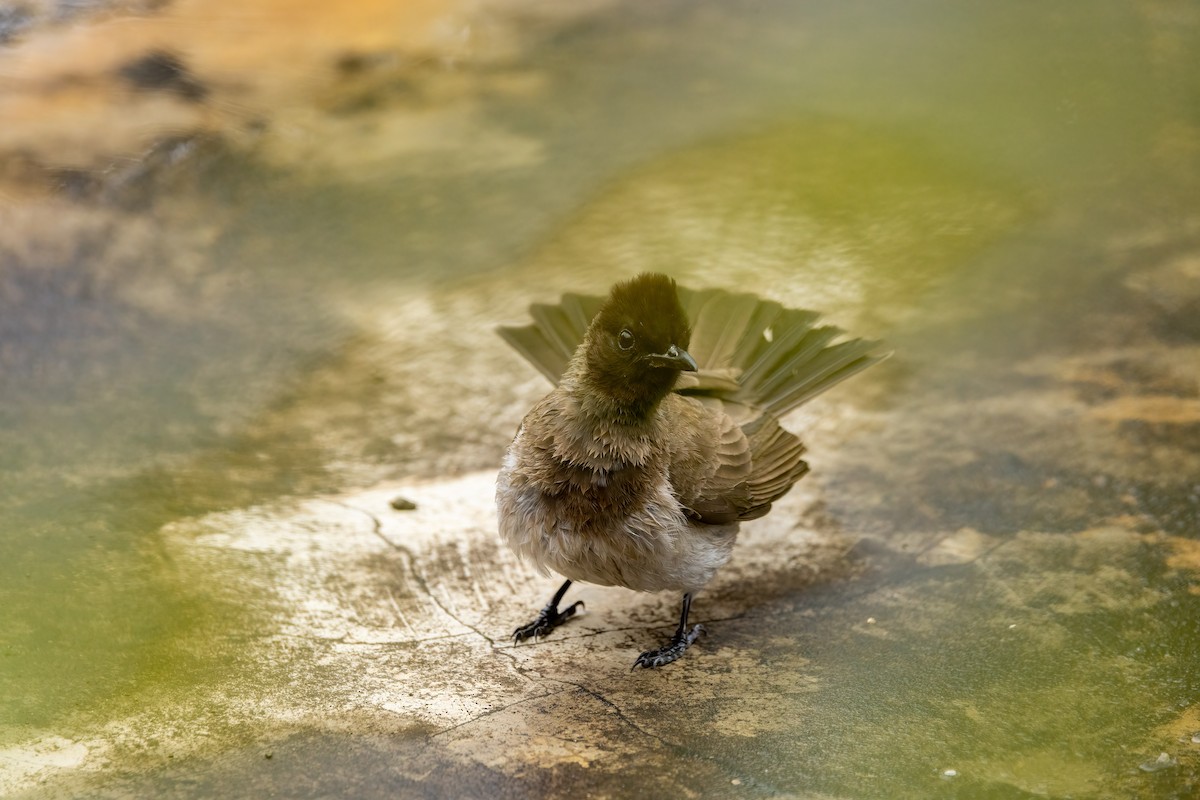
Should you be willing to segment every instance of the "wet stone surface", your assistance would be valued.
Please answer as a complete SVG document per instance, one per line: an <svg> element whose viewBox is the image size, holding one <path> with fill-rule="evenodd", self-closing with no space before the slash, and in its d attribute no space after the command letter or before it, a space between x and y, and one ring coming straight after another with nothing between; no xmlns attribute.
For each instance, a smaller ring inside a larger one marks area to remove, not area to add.
<svg viewBox="0 0 1200 800"><path fill-rule="evenodd" d="M350 13L278 9L281 36L229 48L255 19L197 26L195 3L99 5L64 23L47 3L0 14L0 60L17 81L0 102L0 214L0 605L0 794L17 798L285 796L294 797L1194 797L1200 790L1200 222L1200 135L1177 91L1196 70L1197 16L1186 4L1128 3L1106 9L963 11L935 2L900 19L815 4L679 4L562 14L540 3L359 5ZM492 332L566 290L594 291L641 269L666 269L687 285L737 288L824 311L837 325L890 342L894 357L811 403L785 421L807 441L813 471L764 519L745 525L733 560L692 606L708 633L670 667L630 672L634 659L673 631L679 598L577 585L587 611L542 641L509 641L559 584L516 560L498 541L492 497L496 463L523 413L549 386ZM1029 35L1000 49L986 32L1012 27Z"/></svg>

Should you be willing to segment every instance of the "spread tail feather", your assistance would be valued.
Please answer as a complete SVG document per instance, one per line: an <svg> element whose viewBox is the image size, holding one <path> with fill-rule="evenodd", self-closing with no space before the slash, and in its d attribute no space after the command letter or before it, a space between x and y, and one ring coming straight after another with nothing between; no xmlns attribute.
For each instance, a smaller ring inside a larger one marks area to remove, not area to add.
<svg viewBox="0 0 1200 800"><path fill-rule="evenodd" d="M554 384L558 384L574 352L582 340L591 321L604 303L601 297L569 293L564 295L558 305L534 304L529 308L534 324L519 327L503 326L498 328L498 334Z"/></svg>
<svg viewBox="0 0 1200 800"><path fill-rule="evenodd" d="M713 289L695 291L680 287L678 293L693 330L689 351L700 367L696 373L684 373L675 390L684 394L708 396L765 410L777 418L849 377L888 356L876 341L857 339L835 342L844 332L835 326L816 325L820 315L813 311L786 308L777 302L759 299L753 295ZM532 325L499 328L500 335L554 384L558 383L590 322L604 302L602 297L566 293L557 305L536 304L531 307Z"/></svg>

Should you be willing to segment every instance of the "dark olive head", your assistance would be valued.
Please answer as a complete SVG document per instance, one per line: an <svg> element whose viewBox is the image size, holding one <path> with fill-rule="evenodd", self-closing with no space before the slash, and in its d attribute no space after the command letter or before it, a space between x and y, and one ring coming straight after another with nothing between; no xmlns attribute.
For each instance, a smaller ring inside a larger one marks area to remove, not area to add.
<svg viewBox="0 0 1200 800"><path fill-rule="evenodd" d="M610 396L623 410L636 415L651 410L674 385L680 371L694 371L698 367L687 351L691 332L686 315L679 301L674 280L662 274L646 273L614 286L609 297L591 324L586 361L588 380L592 387Z"/></svg>

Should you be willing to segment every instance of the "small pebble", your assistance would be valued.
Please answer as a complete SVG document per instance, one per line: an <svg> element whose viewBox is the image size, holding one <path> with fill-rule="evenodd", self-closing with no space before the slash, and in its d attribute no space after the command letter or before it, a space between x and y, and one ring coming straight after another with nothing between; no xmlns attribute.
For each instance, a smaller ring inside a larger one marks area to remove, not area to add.
<svg viewBox="0 0 1200 800"><path fill-rule="evenodd" d="M415 510L417 507L416 503L402 496L396 496L389 502L392 509L399 511L408 511Z"/></svg>
<svg viewBox="0 0 1200 800"><path fill-rule="evenodd" d="M866 620L867 624L876 624L876 620L874 617L870 617Z"/></svg>
<svg viewBox="0 0 1200 800"><path fill-rule="evenodd" d="M736 778L735 778L731 780L731 784L735 786L741 785L741 780Z"/></svg>
<svg viewBox="0 0 1200 800"><path fill-rule="evenodd" d="M1171 757L1168 753L1162 751L1156 760L1141 764L1139 768L1143 771L1152 773L1173 767L1177 765L1177 761Z"/></svg>
<svg viewBox="0 0 1200 800"><path fill-rule="evenodd" d="M957 770L953 769L945 769L941 774L942 778L949 779L954 778L958 776Z"/></svg>
<svg viewBox="0 0 1200 800"><path fill-rule="evenodd" d="M1191 740L1192 744L1200 744L1200 732L1197 732L1192 735Z"/></svg>

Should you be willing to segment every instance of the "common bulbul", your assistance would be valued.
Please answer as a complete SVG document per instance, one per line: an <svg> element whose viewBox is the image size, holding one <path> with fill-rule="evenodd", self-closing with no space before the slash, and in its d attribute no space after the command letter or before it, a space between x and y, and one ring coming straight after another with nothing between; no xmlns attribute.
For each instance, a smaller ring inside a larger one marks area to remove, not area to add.
<svg viewBox="0 0 1200 800"><path fill-rule="evenodd" d="M533 326L500 329L500 334L557 386L526 415L506 453L497 483L499 531L510 548L545 572L555 571L567 579L535 618L512 633L516 642L544 635L574 616L582 602L558 608L574 580L651 592L670 590L684 593L679 625L669 643L639 655L633 667L655 668L676 661L705 629L687 626L692 597L729 560L740 522L760 517L808 471L801 440L781 427L778 419L808 399L883 358L875 342L858 339L833 343L843 331L816 323L818 315L746 294L717 290L689 291L662 274L647 273L615 285L606 299L569 294L557 305L532 305Z"/></svg>

